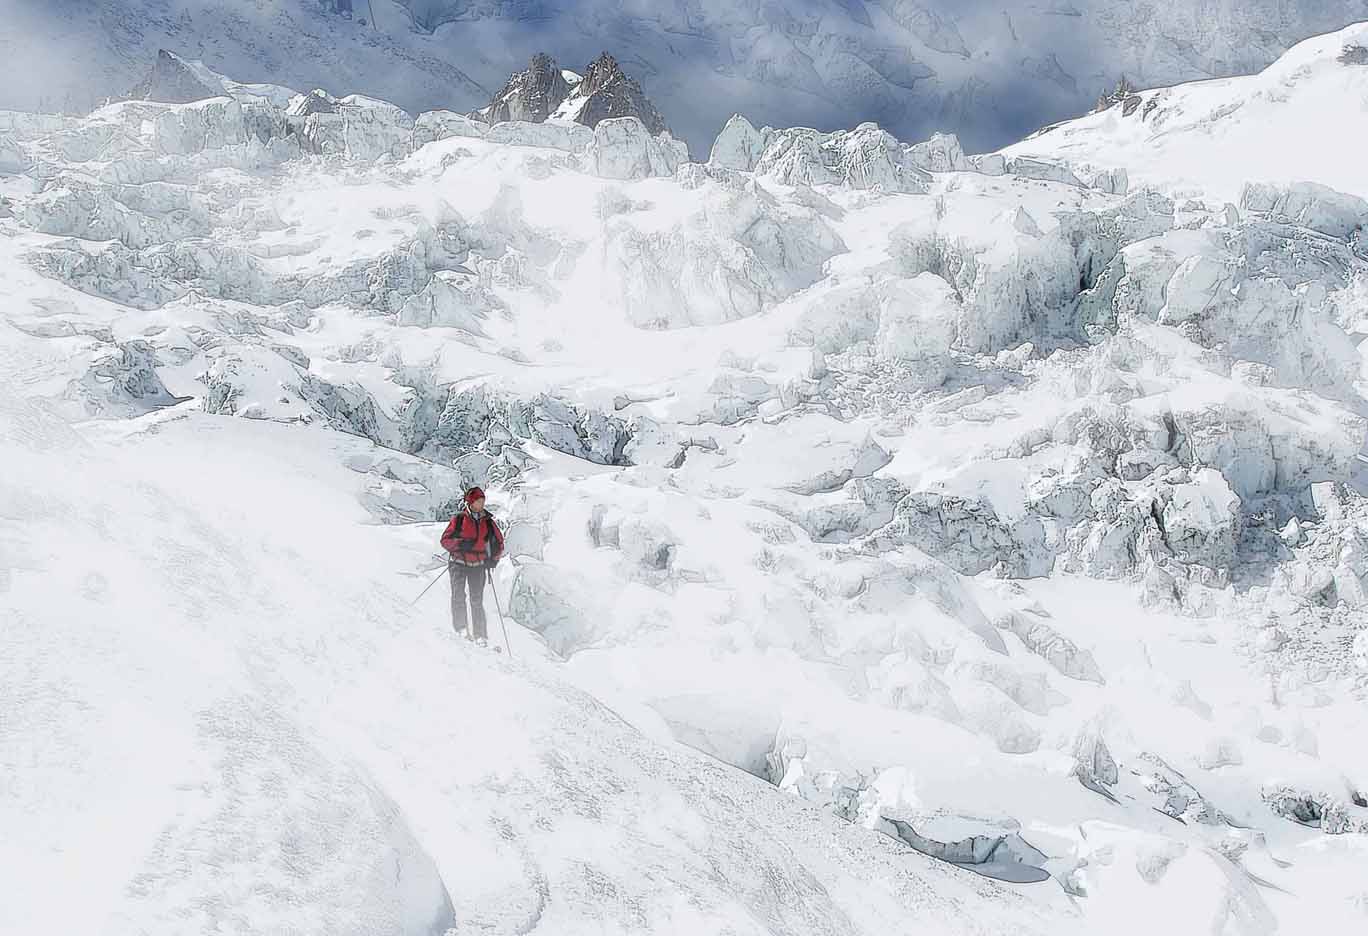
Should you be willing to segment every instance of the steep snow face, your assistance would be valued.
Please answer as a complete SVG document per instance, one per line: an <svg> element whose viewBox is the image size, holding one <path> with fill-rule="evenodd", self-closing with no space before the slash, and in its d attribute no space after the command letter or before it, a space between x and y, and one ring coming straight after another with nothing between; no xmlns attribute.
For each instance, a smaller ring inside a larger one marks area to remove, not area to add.
<svg viewBox="0 0 1368 936"><path fill-rule="evenodd" d="M1362 326L1368 269L1355 228L1359 199L1319 184L1251 185L1229 210L1126 185L1126 175L1029 156L969 159L948 135L910 144L871 124L833 133L730 121L703 165L631 117L587 127L408 113L367 95L253 94L223 82L225 96L190 104L125 101L80 118L0 112L10 169L1 177L0 262L8 291L0 351L13 470L0 480L0 587L19 615L2 633L21 730L0 740L2 763L45 772L7 790L5 873L34 898L5 906L22 928L56 905L79 927L159 930L186 912L305 932L602 932L1134 932L1158 922L1176 932L1362 928L1368 764L1361 741L1368 555ZM509 667L444 643L448 598L435 587L415 611L404 606L435 572L434 527L472 482L489 489L512 554L494 578L516 662ZM120 821L117 859L82 865L84 913L55 867L105 828L67 818L88 801ZM157 751L113 786L117 724ZM190 857L221 836L230 873ZM982 876L1041 885L1006 896Z"/></svg>
<svg viewBox="0 0 1368 936"><path fill-rule="evenodd" d="M1362 170L1358 141L1368 136L1368 118L1361 107L1346 107L1343 102L1364 100L1368 86L1368 25L1361 24L1303 41L1258 74L1141 91L1097 113L1048 128L1003 151L1010 156L1034 156L1065 163L1082 170L1124 168L1134 182L1161 186L1173 194L1208 199L1215 204L1240 202L1242 185L1249 182L1283 185L1311 181L1359 197L1368 196L1368 178ZM1357 224L1365 222L1360 203Z"/></svg>
<svg viewBox="0 0 1368 936"><path fill-rule="evenodd" d="M511 74L543 50L559 62L584 63L608 50L638 79L678 136L700 154L733 110L775 126L839 127L874 119L901 137L921 139L938 129L957 133L974 151L999 146L1045 124L1082 113L1123 75L1143 88L1255 71L1307 36L1342 27L1364 16L1361 0L1290 4L1276 0L1232 0L1218 4L1102 0L994 5L932 0L819 0L802 4L673 2L644 4L610 0L500 3L463 0L286 0L262 6L223 0L101 0L97 3L26 4L0 25L0 108L83 110L140 82L161 47L245 80L373 93L417 112L437 107L463 113L488 104Z"/></svg>

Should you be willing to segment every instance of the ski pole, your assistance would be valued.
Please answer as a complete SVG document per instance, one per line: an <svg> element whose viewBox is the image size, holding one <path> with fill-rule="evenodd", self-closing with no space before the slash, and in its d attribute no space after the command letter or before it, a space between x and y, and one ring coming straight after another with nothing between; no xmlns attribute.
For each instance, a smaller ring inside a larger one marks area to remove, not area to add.
<svg viewBox="0 0 1368 936"><path fill-rule="evenodd" d="M501 604L497 593L497 589L493 581L492 570L486 569L487 581L493 594L504 640L506 649L510 660L512 659L511 645L509 643L505 620L501 608Z"/></svg>
<svg viewBox="0 0 1368 936"><path fill-rule="evenodd" d="M416 605L431 587L437 583L442 577L448 574L450 570L449 564L440 574L429 583L419 595L410 605Z"/></svg>

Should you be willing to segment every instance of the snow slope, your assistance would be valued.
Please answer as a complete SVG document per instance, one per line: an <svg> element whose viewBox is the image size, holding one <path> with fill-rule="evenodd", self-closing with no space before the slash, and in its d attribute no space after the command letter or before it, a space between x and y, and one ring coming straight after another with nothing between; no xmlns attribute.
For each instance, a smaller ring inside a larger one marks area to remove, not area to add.
<svg viewBox="0 0 1368 936"><path fill-rule="evenodd" d="M1050 127L1002 151L1004 155L1038 157L1071 165L1126 168L1133 183L1155 185L1177 194L1203 196L1219 201L1238 202L1242 184L1252 181L1284 184L1309 180L1362 197L1368 197L1368 176L1363 171L1359 142L1368 132L1368 24L1361 24L1303 41L1259 74L1139 91L1132 106L1114 105L1106 110Z"/></svg>
<svg viewBox="0 0 1368 936"><path fill-rule="evenodd" d="M482 106L537 51L577 68L608 50L638 79L676 133L700 155L731 112L742 111L758 123L831 129L873 119L905 138L923 138L934 130L957 132L975 152L1001 145L1045 124L1083 112L1123 74L1142 88L1250 72L1267 65L1294 42L1363 18L1361 0L1290 4L1276 0L1134 3L1117 0L994 4L901 0L809 0L803 3L729 2L634 3L617 0L499 3L462 0L286 0L243 3L236 0L18 0L0 23L0 108L82 110L139 82L162 47L243 80L374 94L415 112L439 107L465 113Z"/></svg>
<svg viewBox="0 0 1368 936"><path fill-rule="evenodd" d="M230 96L184 105L119 103L80 119L0 112L0 263L7 291L0 332L6 471L0 489L4 696L5 829L3 873L22 882L3 924L22 933L60 911L59 927L326 932L1148 932L1252 934L1360 929L1368 908L1368 766L1360 734L1368 675L1368 415L1362 355L1368 276L1349 196L1316 185L1253 189L1239 208L1207 207L1043 160L968 159L948 136L908 145L870 124L832 134L730 122L704 165L629 119L587 128L510 123L488 128L448 112L411 117L366 95L311 103L224 85ZM449 636L441 590L408 607L434 571L436 526L471 481L489 488L511 548L497 580L515 660L475 654ZM60 901L74 872L89 902Z"/></svg>
<svg viewBox="0 0 1368 936"><path fill-rule="evenodd" d="M654 742L545 670L480 654L408 605L424 579L409 573L425 539L369 524L355 496L360 475L346 464L377 455L371 444L329 432L176 412L111 426L70 427L5 386L0 426L7 466L0 492L4 516L3 699L6 721L0 753L6 777L0 871L11 885L0 918L2 932L264 932L404 934L550 931L560 933L885 933L909 928L938 933L1058 932L1070 914L1046 914L1017 895L806 808L758 781L676 746Z"/></svg>

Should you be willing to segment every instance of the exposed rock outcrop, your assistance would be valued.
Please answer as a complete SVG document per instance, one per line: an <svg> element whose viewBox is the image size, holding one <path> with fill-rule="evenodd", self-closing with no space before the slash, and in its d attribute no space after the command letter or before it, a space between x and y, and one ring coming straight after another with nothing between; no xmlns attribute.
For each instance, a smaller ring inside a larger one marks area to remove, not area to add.
<svg viewBox="0 0 1368 936"><path fill-rule="evenodd" d="M585 68L583 76L564 70L547 54L539 53L532 58L528 68L512 76L490 104L472 116L491 124L513 121L532 123L555 122L574 122L595 130L602 121L629 117L637 119L650 135L668 133L668 126L660 113L647 97L636 80L627 75L611 55L605 52Z"/></svg>
<svg viewBox="0 0 1368 936"><path fill-rule="evenodd" d="M539 52L531 59L528 68L511 76L492 102L478 113L491 124L511 120L539 123L546 120L560 107L570 93L571 87L561 69L549 55Z"/></svg>
<svg viewBox="0 0 1368 936"><path fill-rule="evenodd" d="M626 75L613 57L605 52L587 67L583 79L570 93L570 107L578 109L575 120L594 129L604 120L633 117L640 121L649 134L656 135L668 132L668 126L659 112L647 98L636 80Z"/></svg>

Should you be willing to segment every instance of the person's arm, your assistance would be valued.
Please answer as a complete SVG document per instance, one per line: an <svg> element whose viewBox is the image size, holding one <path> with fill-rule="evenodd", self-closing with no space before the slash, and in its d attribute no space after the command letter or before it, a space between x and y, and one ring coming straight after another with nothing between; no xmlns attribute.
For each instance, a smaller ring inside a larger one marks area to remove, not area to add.
<svg viewBox="0 0 1368 936"><path fill-rule="evenodd" d="M459 515L452 517L447 526L441 538L440 542L443 548L450 554L454 556L458 549L457 531L460 518Z"/></svg>
<svg viewBox="0 0 1368 936"><path fill-rule="evenodd" d="M502 557L504 549L504 540L503 533L493 515L489 516L490 528L490 557L491 561L496 561Z"/></svg>

